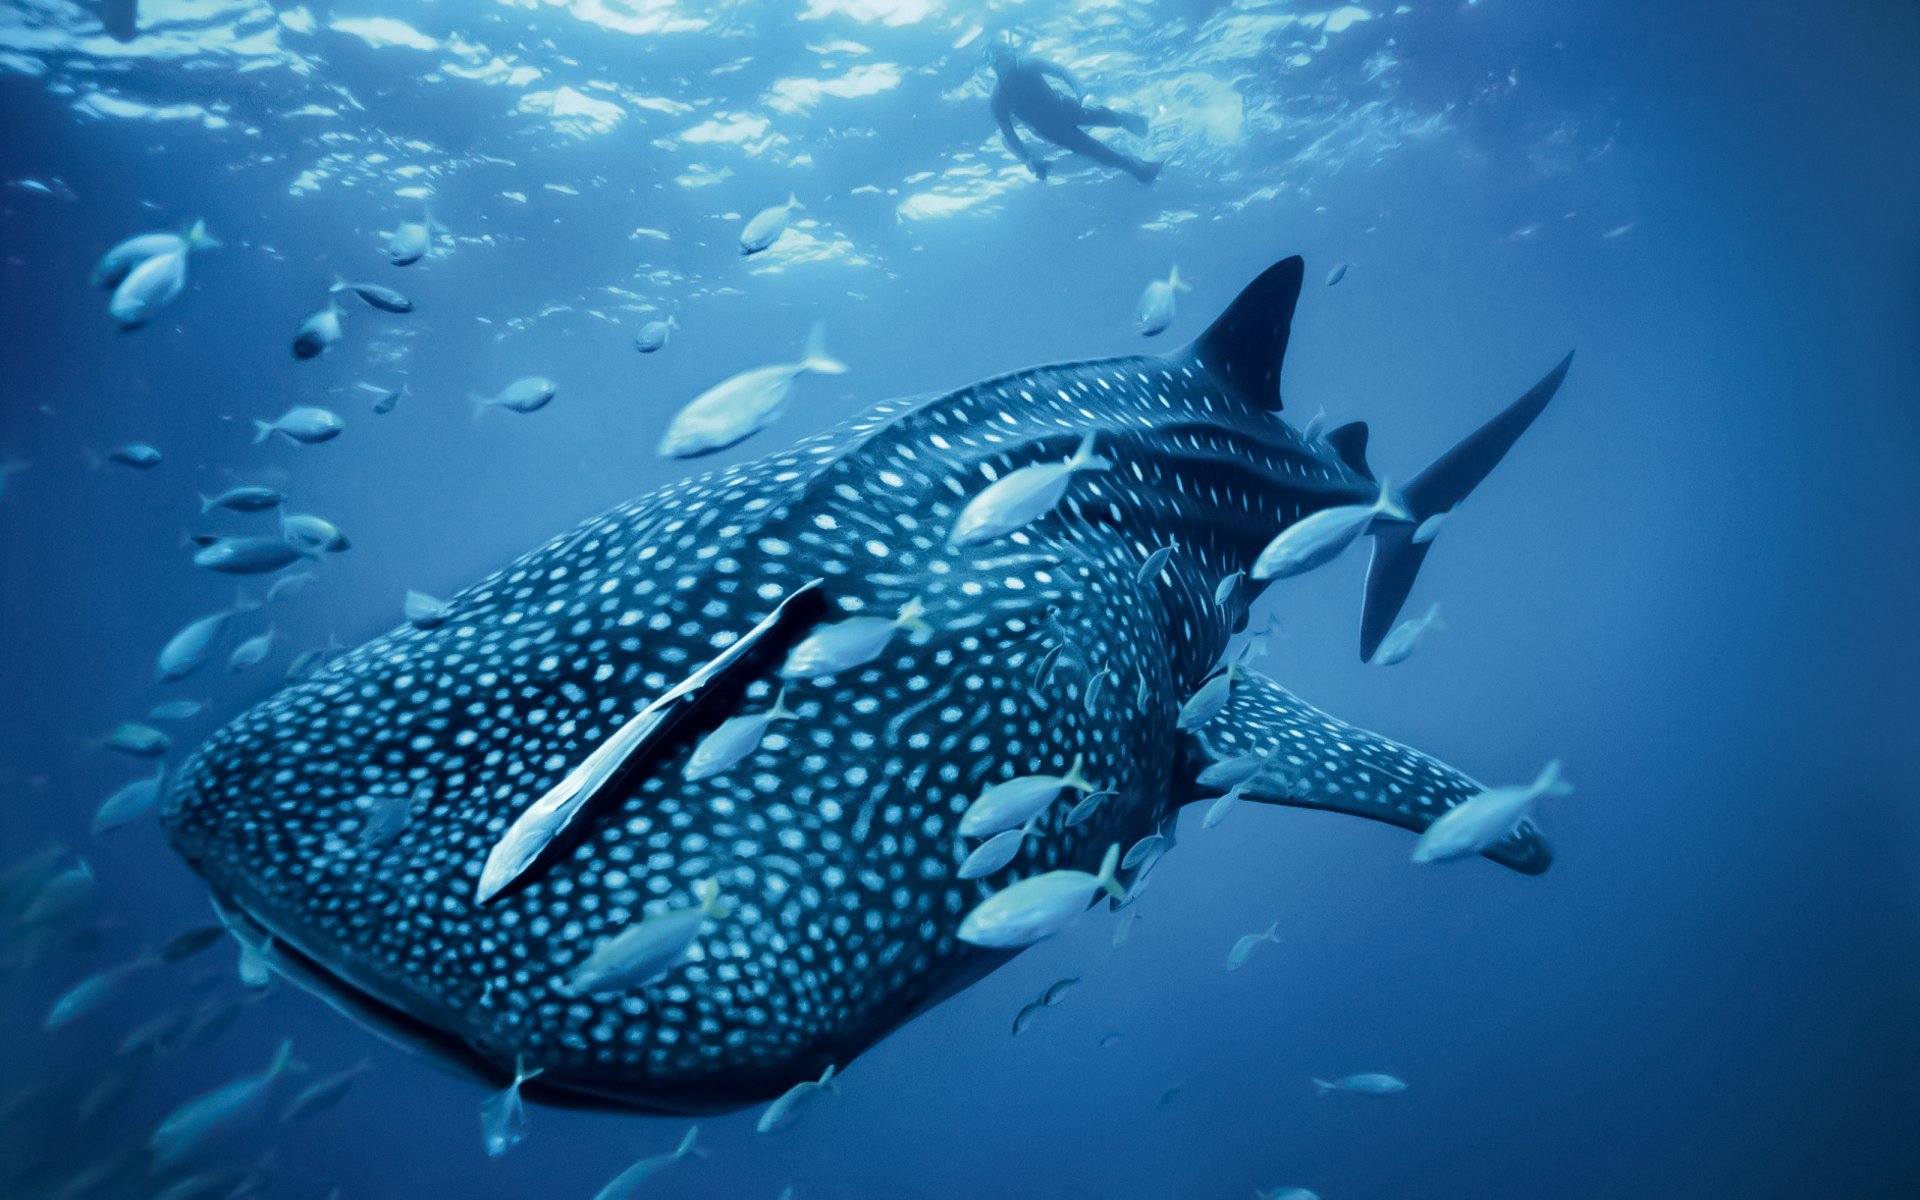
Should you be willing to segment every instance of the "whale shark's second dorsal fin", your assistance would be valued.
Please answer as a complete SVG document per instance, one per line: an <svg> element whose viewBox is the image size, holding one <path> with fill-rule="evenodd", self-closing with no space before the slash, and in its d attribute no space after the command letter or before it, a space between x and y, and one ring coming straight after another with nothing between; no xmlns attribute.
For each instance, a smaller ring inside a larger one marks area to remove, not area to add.
<svg viewBox="0 0 1920 1200"><path fill-rule="evenodd" d="M1373 479L1374 475L1367 461L1367 451L1369 436L1369 425L1364 421L1355 421L1340 426L1325 435L1325 440L1342 462L1352 470L1368 479Z"/></svg>
<svg viewBox="0 0 1920 1200"><path fill-rule="evenodd" d="M1483 790L1473 779L1430 756L1379 735L1345 724L1295 697L1273 680L1243 668L1243 677L1234 685L1227 707L1196 732L1189 757L1191 773L1250 752L1270 752L1268 765L1244 785L1243 799L1359 816L1419 832L1448 810ZM1515 832L1485 852L1487 858L1528 875L1544 872L1552 861L1552 851L1529 822L1522 822Z"/></svg>
<svg viewBox="0 0 1920 1200"><path fill-rule="evenodd" d="M1296 255L1271 266L1246 287L1217 319L1182 353L1195 360L1247 402L1270 411L1281 411L1280 374L1304 272L1304 261Z"/></svg>

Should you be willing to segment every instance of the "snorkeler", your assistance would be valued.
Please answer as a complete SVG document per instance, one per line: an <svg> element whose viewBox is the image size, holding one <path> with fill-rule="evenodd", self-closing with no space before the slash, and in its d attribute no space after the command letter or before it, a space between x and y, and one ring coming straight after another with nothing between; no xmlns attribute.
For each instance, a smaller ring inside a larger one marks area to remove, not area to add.
<svg viewBox="0 0 1920 1200"><path fill-rule="evenodd" d="M1164 163L1140 160L1115 149L1088 134L1083 127L1120 127L1140 136L1148 131L1145 117L1085 103L1084 89L1068 69L1044 59L1023 57L1011 45L1001 40L988 47L987 58L997 77L990 104L1007 148L1039 179L1046 179L1051 163L1029 148L1016 131L1015 120L1025 124L1033 134L1068 151L1125 171L1143 183L1153 182ZM1049 81L1049 75L1061 81L1073 94L1062 92Z"/></svg>

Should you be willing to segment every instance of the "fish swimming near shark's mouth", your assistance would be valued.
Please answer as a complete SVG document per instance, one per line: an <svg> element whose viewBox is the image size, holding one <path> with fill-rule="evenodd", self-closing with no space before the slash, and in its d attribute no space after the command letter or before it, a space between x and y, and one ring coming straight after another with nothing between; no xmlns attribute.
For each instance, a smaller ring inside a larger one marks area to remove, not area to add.
<svg viewBox="0 0 1920 1200"><path fill-rule="evenodd" d="M536 1068L545 1098L684 1112L722 1110L764 1100L850 1060L904 1021L1007 959L956 936L971 909L1017 880L1062 867L1092 870L1108 849L1168 830L1206 766L1261 751L1272 766L1241 786L1243 799L1352 814L1418 831L1480 786L1437 760L1318 712L1263 676L1237 668L1218 714L1183 730L1182 705L1211 678L1261 583L1220 581L1247 569L1278 531L1330 506L1368 504L1382 490L1366 461L1363 423L1307 441L1281 416L1279 377L1304 264L1292 257L1262 273L1195 343L1167 357L1133 356L1021 370L931 398L883 403L847 425L765 458L669 485L585 523L449 600L443 624L393 629L242 715L205 743L174 778L163 812L170 842L210 883L238 932L269 941L282 969L484 1073ZM1567 361L1398 493L1411 521L1377 522L1362 625L1363 658L1389 630L1430 544L1410 540L1417 523L1458 505L1542 410L1566 374ZM1069 822L1070 801L1047 808L1009 865L982 879L961 879L960 817L986 788L1019 776L1066 773L1074 760L1107 796ZM567 981L597 947L638 921L712 901L686 953L659 978L620 994L585 994ZM1091 434L1105 468L1073 473L1054 507L1004 536L954 547L947 536L970 499L1024 465L1067 460ZM784 657L811 634L854 616L891 617L917 613L872 656L835 674L782 678ZM694 748L728 718L777 707L782 717L730 767L688 772ZM1529 874L1546 869L1549 850L1525 823L1487 856ZM1159 572L1141 565L1169 545Z"/></svg>

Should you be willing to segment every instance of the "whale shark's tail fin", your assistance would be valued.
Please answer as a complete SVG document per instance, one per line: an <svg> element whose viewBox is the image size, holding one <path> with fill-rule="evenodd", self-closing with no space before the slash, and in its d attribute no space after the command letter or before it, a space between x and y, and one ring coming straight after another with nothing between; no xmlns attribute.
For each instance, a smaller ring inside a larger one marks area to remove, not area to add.
<svg viewBox="0 0 1920 1200"><path fill-rule="evenodd" d="M1245 288L1218 318L1183 353L1199 363L1247 402L1270 411L1282 410L1279 380L1304 273L1304 261L1296 255L1272 265Z"/></svg>
<svg viewBox="0 0 1920 1200"><path fill-rule="evenodd" d="M1484 789L1473 779L1432 757L1374 733L1348 725L1311 706L1263 675L1244 669L1224 709L1195 733L1187 759L1191 778L1208 766L1258 752L1267 757L1255 776L1241 784L1243 799L1359 816L1419 832L1445 812ZM1522 821L1511 834L1484 852L1486 858L1525 874L1541 874L1552 862L1552 851L1529 821Z"/></svg>
<svg viewBox="0 0 1920 1200"><path fill-rule="evenodd" d="M1361 659L1370 660L1394 624L1432 541L1415 542L1414 533L1431 518L1451 511L1484 479L1551 400L1566 375L1573 357L1570 352L1552 371L1518 400L1436 460L1409 483L1401 495L1411 523L1381 523L1375 529L1373 555L1368 575L1361 631Z"/></svg>

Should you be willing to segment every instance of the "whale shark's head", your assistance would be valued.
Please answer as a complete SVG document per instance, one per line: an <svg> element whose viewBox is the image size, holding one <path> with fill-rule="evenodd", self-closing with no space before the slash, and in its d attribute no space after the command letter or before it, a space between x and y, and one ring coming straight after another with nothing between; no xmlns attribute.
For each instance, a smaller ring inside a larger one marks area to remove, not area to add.
<svg viewBox="0 0 1920 1200"><path fill-rule="evenodd" d="M984 787L1018 773L1065 770L1077 753L1102 764L1101 784L1139 797L1077 827L1029 841L1019 874L1077 862L1083 845L1146 833L1167 808L1171 742L1144 753L1180 701L1162 664L1151 686L1131 677L1090 709L1081 693L1097 662L1125 662L1116 633L1134 618L1107 613L1103 628L1066 626L1060 613L1134 604L1132 590L1109 587L1096 546L1032 539L957 556L943 542L960 499L942 484L949 455L917 435L852 451L861 431L661 491L590 522L456 597L435 629L399 628L351 652L236 719L204 744L178 774L163 814L171 841L230 904L318 977L376 999L393 1019L426 1028L496 1067L524 1058L546 1084L647 1107L694 1110L759 1100L836 1063L994 960L955 939L959 920L1002 879L960 881L957 818ZM673 732L655 742L528 877L482 903L476 893L483 862L518 815L655 700L754 628L810 578L822 581L776 640L738 662ZM729 915L706 922L689 955L661 982L620 996L573 994L565 982L596 944L644 917L693 905L696 885L717 879ZM852 615L890 615L917 597L928 625L900 631L876 659L834 677L783 681L780 655L810 628ZM783 685L790 711L744 759L710 778L687 778L693 747L726 716L769 709ZM1152 664L1163 641L1143 628L1135 647Z"/></svg>

